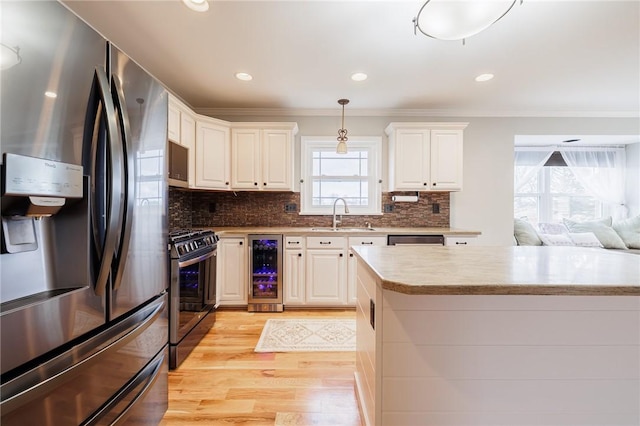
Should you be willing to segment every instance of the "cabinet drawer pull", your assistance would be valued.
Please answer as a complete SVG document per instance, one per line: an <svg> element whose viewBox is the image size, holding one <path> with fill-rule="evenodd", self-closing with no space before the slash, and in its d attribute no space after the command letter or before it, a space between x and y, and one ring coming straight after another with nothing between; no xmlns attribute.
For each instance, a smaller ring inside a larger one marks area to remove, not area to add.
<svg viewBox="0 0 640 426"><path fill-rule="evenodd" d="M287 244L298 244L301 242L297 241L288 241Z"/></svg>
<svg viewBox="0 0 640 426"><path fill-rule="evenodd" d="M331 243L331 241L326 242L324 241L320 241L319 244L324 245L330 245Z"/></svg>
<svg viewBox="0 0 640 426"><path fill-rule="evenodd" d="M373 242L361 242L362 245L373 245Z"/></svg>
<svg viewBox="0 0 640 426"><path fill-rule="evenodd" d="M469 244L465 241L466 242L456 242L456 245L465 245Z"/></svg>

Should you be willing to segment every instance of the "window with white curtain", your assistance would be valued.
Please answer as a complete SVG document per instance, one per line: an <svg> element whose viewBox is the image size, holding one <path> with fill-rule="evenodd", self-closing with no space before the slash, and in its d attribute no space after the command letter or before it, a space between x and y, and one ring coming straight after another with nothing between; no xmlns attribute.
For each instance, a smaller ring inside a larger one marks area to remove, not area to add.
<svg viewBox="0 0 640 426"><path fill-rule="evenodd" d="M336 154L336 139L332 137L301 137L301 214L332 214L333 203L336 199L341 197L345 199L349 206L350 214L381 214L381 186L380 182L381 137L350 137L348 141L348 152L344 154ZM342 213L342 203L340 207Z"/></svg>
<svg viewBox="0 0 640 426"><path fill-rule="evenodd" d="M518 147L515 152L514 177L514 217L525 218L532 223L561 223L563 218L572 218L576 220L588 220L610 215L617 218L625 217L624 196L624 150L620 148L578 147L564 148L534 148Z"/></svg>

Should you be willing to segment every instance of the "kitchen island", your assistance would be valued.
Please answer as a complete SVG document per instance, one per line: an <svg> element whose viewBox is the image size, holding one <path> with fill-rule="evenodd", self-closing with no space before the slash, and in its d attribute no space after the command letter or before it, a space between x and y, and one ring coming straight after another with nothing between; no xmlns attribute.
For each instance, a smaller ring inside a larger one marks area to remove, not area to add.
<svg viewBox="0 0 640 426"><path fill-rule="evenodd" d="M637 256L600 249L567 247L401 247L356 247L357 264L357 355L356 386L364 422L369 425L554 425L640 425L640 263Z"/></svg>

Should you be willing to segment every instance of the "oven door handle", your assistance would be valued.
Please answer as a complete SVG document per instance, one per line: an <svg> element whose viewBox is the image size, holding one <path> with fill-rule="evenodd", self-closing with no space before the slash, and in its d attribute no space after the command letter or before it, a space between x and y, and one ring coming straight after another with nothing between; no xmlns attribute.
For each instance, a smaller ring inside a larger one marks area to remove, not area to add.
<svg viewBox="0 0 640 426"><path fill-rule="evenodd" d="M182 261L178 261L178 267L182 268L201 262L214 256L215 256L216 250L216 249L212 250L212 251L197 257L190 259Z"/></svg>

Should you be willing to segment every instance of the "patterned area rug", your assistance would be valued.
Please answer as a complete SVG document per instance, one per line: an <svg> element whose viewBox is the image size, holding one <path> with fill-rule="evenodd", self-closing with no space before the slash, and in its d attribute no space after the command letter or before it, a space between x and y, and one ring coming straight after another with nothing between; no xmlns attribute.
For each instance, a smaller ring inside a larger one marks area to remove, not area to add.
<svg viewBox="0 0 640 426"><path fill-rule="evenodd" d="M284 352L339 351L355 351L356 343L356 328L354 319L269 319L266 323L254 352Z"/></svg>

